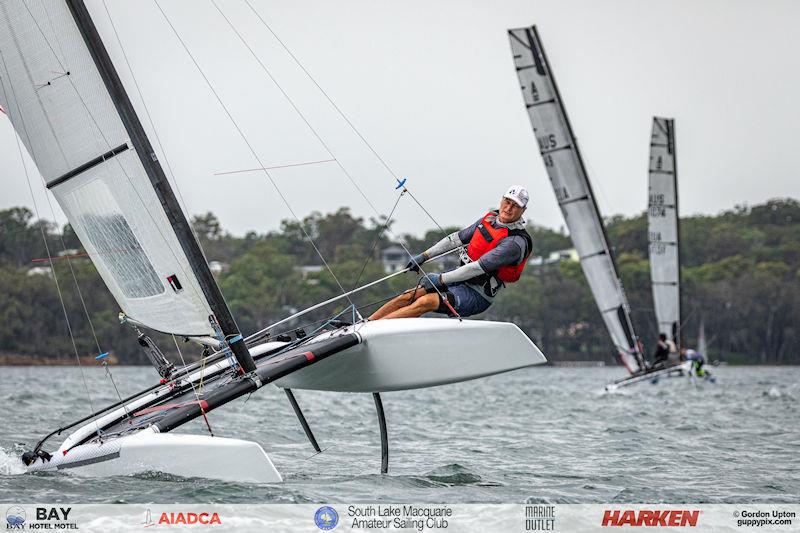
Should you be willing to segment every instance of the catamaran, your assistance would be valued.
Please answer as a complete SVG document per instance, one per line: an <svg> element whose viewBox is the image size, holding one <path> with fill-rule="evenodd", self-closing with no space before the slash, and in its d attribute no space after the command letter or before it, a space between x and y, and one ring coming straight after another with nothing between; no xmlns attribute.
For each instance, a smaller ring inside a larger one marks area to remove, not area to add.
<svg viewBox="0 0 800 533"><path fill-rule="evenodd" d="M536 28L536 26L509 30L510 43L525 105L538 143L538 147L582 267L620 361L634 377L646 371L646 364L631 319L630 309L618 271L616 262L576 139L569 121L549 63Z"/></svg>
<svg viewBox="0 0 800 533"><path fill-rule="evenodd" d="M616 387L625 386L645 381L655 382L664 377L678 377L691 375L691 362L678 360L681 344L681 298L677 175L674 119L654 117L652 124L648 173L648 243L652 292L658 332L674 342L677 350L670 359L638 376L633 376L616 383Z"/></svg>
<svg viewBox="0 0 800 533"><path fill-rule="evenodd" d="M648 177L648 237L652 291L658 331L674 342L680 352L683 342L682 330L680 256L680 223L678 201L678 186L674 119L654 117L651 136L650 161ZM666 367L673 369L672 375L693 375L692 361L669 361ZM701 322L698 338L700 354L706 355L704 324ZM710 373L707 381L711 381Z"/></svg>
<svg viewBox="0 0 800 533"><path fill-rule="evenodd" d="M284 389L313 447L320 449L293 393L294 389L373 393L381 431L382 472L388 471L388 436L380 393L455 383L545 363L544 355L516 325L508 323L441 318L363 321L353 305L353 324L341 324L335 316L312 331L298 331L292 336L271 337L269 328L244 337L228 307L135 108L83 0L0 0L0 99L18 135L121 310L121 322L131 327L161 379L146 389L53 430L22 456L29 471L74 471L92 475L114 475L153 471L234 481L277 482L282 478L260 443L213 435L207 413L271 383ZM175 367L148 335L151 330L194 341L208 353L196 363ZM174 434L170 431L196 419L205 420L209 435ZM49 438L72 431L52 453L44 450ZM352 296L365 286L322 303L312 309ZM96 355L101 362L108 354Z"/></svg>

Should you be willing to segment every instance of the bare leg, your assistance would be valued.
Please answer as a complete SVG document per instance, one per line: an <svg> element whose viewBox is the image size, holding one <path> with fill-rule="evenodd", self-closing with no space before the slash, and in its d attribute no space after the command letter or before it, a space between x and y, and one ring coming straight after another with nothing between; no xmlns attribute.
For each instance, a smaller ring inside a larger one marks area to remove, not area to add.
<svg viewBox="0 0 800 533"><path fill-rule="evenodd" d="M430 293L418 298L410 305L401 308L385 316L384 319L407 318L414 318L419 317L428 312L434 311L439 307L440 299L439 295L435 293Z"/></svg>
<svg viewBox="0 0 800 533"><path fill-rule="evenodd" d="M385 317L389 314L402 308L410 305L419 298L425 295L426 291L421 288L416 288L418 289L410 289L394 298L385 304L369 317L369 320L377 320ZM412 293L416 290L416 294L412 296Z"/></svg>

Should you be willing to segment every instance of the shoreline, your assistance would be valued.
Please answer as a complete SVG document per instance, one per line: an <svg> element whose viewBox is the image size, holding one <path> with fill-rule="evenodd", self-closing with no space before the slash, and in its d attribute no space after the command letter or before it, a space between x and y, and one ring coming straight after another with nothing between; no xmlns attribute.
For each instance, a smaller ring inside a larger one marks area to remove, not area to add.
<svg viewBox="0 0 800 533"><path fill-rule="evenodd" d="M77 366L75 358L38 357L25 355L0 353L0 367L5 366ZM94 366L99 364L94 356L82 356L80 360L81 365ZM116 365L120 362L115 355L109 354L107 361L111 364ZM126 365L129 366L148 366L146 365Z"/></svg>

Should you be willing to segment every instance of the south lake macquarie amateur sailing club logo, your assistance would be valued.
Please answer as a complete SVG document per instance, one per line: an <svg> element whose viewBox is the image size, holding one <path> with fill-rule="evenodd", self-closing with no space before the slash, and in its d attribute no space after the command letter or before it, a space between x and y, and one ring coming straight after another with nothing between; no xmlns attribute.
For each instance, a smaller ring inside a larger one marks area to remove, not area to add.
<svg viewBox="0 0 800 533"><path fill-rule="evenodd" d="M330 530L335 528L338 523L338 514L336 510L329 506L323 506L317 510L314 517L316 525L322 530Z"/></svg>

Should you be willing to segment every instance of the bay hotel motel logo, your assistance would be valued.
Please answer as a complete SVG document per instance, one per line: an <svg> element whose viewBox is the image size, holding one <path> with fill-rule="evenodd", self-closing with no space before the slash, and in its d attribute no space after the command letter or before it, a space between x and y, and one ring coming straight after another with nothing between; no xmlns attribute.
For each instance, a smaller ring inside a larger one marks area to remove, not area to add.
<svg viewBox="0 0 800 533"><path fill-rule="evenodd" d="M5 515L6 519L6 530L56 530L79 529L76 523L67 521L72 510L71 507L35 507L35 520L30 521L24 508L20 506L13 506L8 508Z"/></svg>

